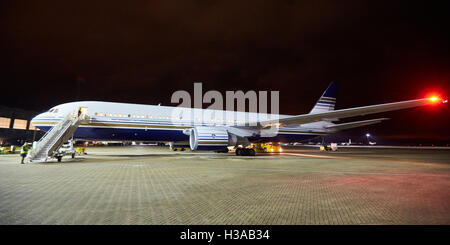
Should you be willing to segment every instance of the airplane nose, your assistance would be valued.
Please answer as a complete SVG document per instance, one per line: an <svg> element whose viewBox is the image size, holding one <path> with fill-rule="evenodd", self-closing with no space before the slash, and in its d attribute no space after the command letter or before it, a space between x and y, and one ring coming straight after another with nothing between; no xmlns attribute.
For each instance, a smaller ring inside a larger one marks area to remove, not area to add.
<svg viewBox="0 0 450 245"><path fill-rule="evenodd" d="M38 121L42 114L38 114L38 115L32 118L30 122L35 128L36 126L34 123Z"/></svg>

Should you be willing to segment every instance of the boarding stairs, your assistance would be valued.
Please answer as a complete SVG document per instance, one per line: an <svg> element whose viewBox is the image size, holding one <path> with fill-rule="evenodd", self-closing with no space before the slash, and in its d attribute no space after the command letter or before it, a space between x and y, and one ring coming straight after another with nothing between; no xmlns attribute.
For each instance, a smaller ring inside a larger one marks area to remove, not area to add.
<svg viewBox="0 0 450 245"><path fill-rule="evenodd" d="M38 141L33 143L33 148L27 156L25 160L28 162L44 162L51 158L56 156L59 148L67 141L71 138L78 127L82 122L87 120L87 115L83 113L76 117L70 112L65 118L52 128Z"/></svg>

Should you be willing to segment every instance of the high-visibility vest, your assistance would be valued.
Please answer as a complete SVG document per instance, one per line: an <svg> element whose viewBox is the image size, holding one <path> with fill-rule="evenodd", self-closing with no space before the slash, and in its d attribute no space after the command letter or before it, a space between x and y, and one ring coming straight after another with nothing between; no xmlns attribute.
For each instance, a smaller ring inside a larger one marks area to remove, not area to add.
<svg viewBox="0 0 450 245"><path fill-rule="evenodd" d="M27 154L29 149L29 146L23 145L21 149L20 155L21 154Z"/></svg>

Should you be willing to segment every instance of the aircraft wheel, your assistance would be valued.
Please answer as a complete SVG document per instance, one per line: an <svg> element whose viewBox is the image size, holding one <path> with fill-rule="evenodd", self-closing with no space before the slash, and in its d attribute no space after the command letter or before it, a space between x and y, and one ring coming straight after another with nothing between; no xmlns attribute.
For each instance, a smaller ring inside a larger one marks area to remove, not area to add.
<svg viewBox="0 0 450 245"><path fill-rule="evenodd" d="M237 156L242 156L243 149L241 148L237 148L235 153L236 153Z"/></svg>
<svg viewBox="0 0 450 245"><path fill-rule="evenodd" d="M254 149L242 148L237 148L236 151L236 155L239 156L255 156L255 151Z"/></svg>
<svg viewBox="0 0 450 245"><path fill-rule="evenodd" d="M255 156L255 150L253 149L248 149L247 152L248 150L248 155L251 156Z"/></svg>
<svg viewBox="0 0 450 245"><path fill-rule="evenodd" d="M62 158L62 156L58 156L56 157L58 162L61 162Z"/></svg>
<svg viewBox="0 0 450 245"><path fill-rule="evenodd" d="M75 153L72 153L71 157L74 158L75 158Z"/></svg>

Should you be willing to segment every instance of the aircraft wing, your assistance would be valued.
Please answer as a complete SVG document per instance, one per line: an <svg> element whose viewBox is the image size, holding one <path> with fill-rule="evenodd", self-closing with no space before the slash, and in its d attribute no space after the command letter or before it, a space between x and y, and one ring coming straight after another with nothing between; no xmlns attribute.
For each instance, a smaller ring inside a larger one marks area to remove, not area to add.
<svg viewBox="0 0 450 245"><path fill-rule="evenodd" d="M285 124L303 124L315 122L330 119L341 118L345 118L365 115L389 111L397 110L414 107L423 106L440 102L435 99L425 98L427 99L420 99L389 103L367 106L352 108L330 111L321 113L307 114L300 115L280 118L273 120L258 121L259 125L264 126L278 123ZM445 103L447 101L440 101Z"/></svg>
<svg viewBox="0 0 450 245"><path fill-rule="evenodd" d="M365 126L373 124L379 123L385 120L389 120L389 118L381 118L377 119L373 119L360 121L345 123L337 124L329 126L326 126L325 129L329 129L339 131L337 130L341 130L348 129L358 127Z"/></svg>

